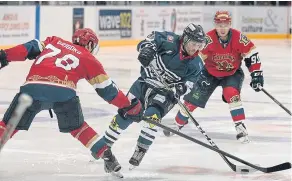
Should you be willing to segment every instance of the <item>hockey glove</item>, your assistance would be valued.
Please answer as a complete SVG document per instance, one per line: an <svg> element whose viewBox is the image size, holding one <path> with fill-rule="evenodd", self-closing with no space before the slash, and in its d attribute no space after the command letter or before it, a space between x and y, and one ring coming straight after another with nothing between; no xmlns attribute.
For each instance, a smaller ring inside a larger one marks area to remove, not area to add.
<svg viewBox="0 0 292 181"><path fill-rule="evenodd" d="M8 65L7 56L5 51L4 50L0 50L0 69L1 69L6 66Z"/></svg>
<svg viewBox="0 0 292 181"><path fill-rule="evenodd" d="M188 89L186 85L184 84L186 83L179 83L175 85L174 88L175 88L175 92L173 91L169 91L167 92L167 96L171 101L173 104L177 104L178 103L178 99L187 92Z"/></svg>
<svg viewBox="0 0 292 181"><path fill-rule="evenodd" d="M143 114L143 110L142 105L139 99L135 98L131 100L131 104L130 106L118 109L118 113L123 119L127 119L132 120L136 122L140 122L142 119Z"/></svg>
<svg viewBox="0 0 292 181"><path fill-rule="evenodd" d="M251 74L251 81L250 86L257 92L261 91L260 87L263 87L264 82L263 73L263 72L259 70L257 71L253 71Z"/></svg>
<svg viewBox="0 0 292 181"><path fill-rule="evenodd" d="M145 48L141 49L139 55L138 54L138 59L143 66L145 67L149 66L150 62L154 59L156 52L152 47L143 47Z"/></svg>
<svg viewBox="0 0 292 181"><path fill-rule="evenodd" d="M178 96L182 96L183 95L187 92L188 88L185 83L179 83L175 85L176 94L178 94Z"/></svg>

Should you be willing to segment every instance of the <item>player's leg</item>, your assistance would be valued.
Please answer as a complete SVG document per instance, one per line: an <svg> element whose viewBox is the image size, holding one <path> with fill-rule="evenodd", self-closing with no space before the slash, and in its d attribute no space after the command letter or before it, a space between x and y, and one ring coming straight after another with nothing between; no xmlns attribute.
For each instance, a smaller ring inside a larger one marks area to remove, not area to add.
<svg viewBox="0 0 292 181"><path fill-rule="evenodd" d="M192 88L191 92L184 96L184 103L190 112L193 112L197 107L204 108L207 102L214 91L221 81L209 74L205 68L194 83L193 90ZM175 118L175 122L179 129L188 123L188 119L189 119L188 115L181 109L180 109L177 114ZM168 132L169 131L164 131L165 136L169 136L173 135Z"/></svg>
<svg viewBox="0 0 292 181"><path fill-rule="evenodd" d="M161 119L173 108L175 104L174 100L172 100L166 96L164 95L158 94L154 91L153 91L149 93L151 94L145 96L146 100L146 109L144 113L144 117L149 117L147 118L153 119L160 122ZM144 156L154 141L156 136L157 131L157 127L155 125L147 123L148 122L143 122L142 130L141 130L137 143L135 150L135 151L129 161L129 162L132 166L132 168L138 166L141 162Z"/></svg>
<svg viewBox="0 0 292 181"><path fill-rule="evenodd" d="M114 143L118 140L120 136L123 132L125 130L133 123L133 120L131 120L125 119L118 114L114 116L109 126L104 135L94 146L96 150L100 150L103 146L103 145L107 145L110 147L112 147ZM141 102L143 106L144 103L144 98L143 98L147 88L145 87L144 83L143 83L138 80L136 80L131 87L127 95L128 98L131 99L138 98Z"/></svg>
<svg viewBox="0 0 292 181"><path fill-rule="evenodd" d="M106 145L97 152L93 149L94 143L96 143L98 139L99 135L94 131L92 127L87 124L84 120L84 118L81 107L80 101L78 95L64 102L58 102L54 103L53 108L58 120L58 124L60 132L69 133L86 147L92 151L92 154L96 159L98 154L98 158L102 157L105 161L110 160L113 162L116 160L110 149ZM109 172L113 171L117 171L121 168L117 160L115 165L111 164L112 168L107 168Z"/></svg>
<svg viewBox="0 0 292 181"><path fill-rule="evenodd" d="M19 131L17 130L28 130L33 120L37 113L38 113L42 110L41 109L42 102L34 100L31 106L27 108L27 109L23 115L15 129L12 134L11 137ZM0 123L0 137L1 137L5 129L7 124L15 110L17 105L18 105L18 99L21 93L17 93L11 103L9 107L6 111L2 120Z"/></svg>
<svg viewBox="0 0 292 181"><path fill-rule="evenodd" d="M243 69L239 69L231 76L227 77L222 81L223 93L223 97L225 100L229 105L231 116L235 125L235 129L236 127L237 134L236 138L242 142L245 143L249 143L248 134L244 123L245 117L244 109L241 101L240 94L241 89L244 78L244 74L242 70Z"/></svg>
<svg viewBox="0 0 292 181"><path fill-rule="evenodd" d="M4 116L3 121L0 122L0 136L3 132L3 131L6 127L6 125L8 121L13 113L18 103L18 98L20 94L21 93L25 93L29 95L33 98L33 102L32 106L29 107L18 124L18 125L12 135L12 136L19 130L28 130L34 118L37 113L44 109L49 109L51 105L51 102L54 102L54 100L59 100L63 97L67 98L74 95L73 91L69 89L61 88L54 86L45 85L39 84L27 84L25 85L20 87L20 93L18 93L14 98Z"/></svg>
<svg viewBox="0 0 292 181"><path fill-rule="evenodd" d="M124 119L123 117L118 114L113 117L113 118L103 137L102 137L93 145L92 150L93 151L97 153L101 152L99 151L105 146L112 147L114 143L118 140L120 136L123 132L125 130L133 123L133 120ZM134 83L131 87L127 95L129 99L132 99L136 97L143 103L142 94L145 92L144 89L145 88L141 82L137 80ZM99 156L101 155L97 154L96 157L101 157Z"/></svg>
<svg viewBox="0 0 292 181"><path fill-rule="evenodd" d="M105 132L104 136L98 136L92 128L91 128L83 121L79 120L81 126L71 132L72 135L82 142L82 144L90 148L93 157L97 159L104 158L105 164L105 169L107 172L116 171L114 172L120 171L121 167L117 160L111 152L111 147L118 139L122 132L128 128L133 122L132 120L127 120L123 118L117 114L113 119ZM133 94L139 99L143 88L138 80L132 86L128 95L129 98L134 97ZM79 112L82 110L78 108ZM82 119L83 120L83 116Z"/></svg>

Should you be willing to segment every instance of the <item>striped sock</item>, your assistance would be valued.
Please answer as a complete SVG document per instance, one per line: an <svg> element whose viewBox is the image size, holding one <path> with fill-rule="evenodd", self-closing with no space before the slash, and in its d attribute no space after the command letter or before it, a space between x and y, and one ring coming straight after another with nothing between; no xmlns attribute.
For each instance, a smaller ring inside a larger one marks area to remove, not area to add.
<svg viewBox="0 0 292 181"><path fill-rule="evenodd" d="M245 119L245 115L243 105L242 107L242 102L240 101L236 102L233 102L229 103L230 112L234 123L239 122L240 122Z"/></svg>
<svg viewBox="0 0 292 181"><path fill-rule="evenodd" d="M129 120L125 120L121 117L118 115L116 115L111 122L108 128L100 139L95 142L91 149L92 153L96 153L96 157L100 157L104 150L106 150L107 147L112 147L112 146L118 139L120 135L129 125L133 123L133 121Z"/></svg>

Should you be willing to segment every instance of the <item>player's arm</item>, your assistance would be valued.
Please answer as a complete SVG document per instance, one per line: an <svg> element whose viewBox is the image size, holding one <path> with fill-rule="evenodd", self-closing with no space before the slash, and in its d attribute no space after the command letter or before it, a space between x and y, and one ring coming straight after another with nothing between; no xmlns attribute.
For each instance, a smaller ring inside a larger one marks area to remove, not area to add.
<svg viewBox="0 0 292 181"><path fill-rule="evenodd" d="M153 48L151 49L157 50L158 47L160 47L161 42L160 40L161 36L159 32L154 31L150 34L143 40L137 45L137 51L140 52L143 48L148 47Z"/></svg>
<svg viewBox="0 0 292 181"><path fill-rule="evenodd" d="M261 69L261 62L259 56L259 54L255 46L245 35L242 34L241 33L239 42L240 41L242 53L243 60L245 61L245 64L251 74L251 81L250 85L256 92L260 91L260 86L262 87L264 83L263 72Z"/></svg>
<svg viewBox="0 0 292 181"><path fill-rule="evenodd" d="M27 59L34 59L42 52L44 45L44 43L36 39L32 40L23 44L21 44L11 48L3 50L0 50L0 60L1 66L0 64L0 69L9 64L8 63L8 62L17 61L23 61Z"/></svg>
<svg viewBox="0 0 292 181"><path fill-rule="evenodd" d="M150 64L150 63L155 57L159 48L161 47L163 40L166 36L166 32L160 33L162 32L158 32L154 31L152 33L147 36L145 40L141 41L137 46L137 51L139 52L138 59L143 66L146 67Z"/></svg>
<svg viewBox="0 0 292 181"><path fill-rule="evenodd" d="M200 56L197 56L195 59L188 64L188 70L186 75L183 79L183 82L175 86L176 92L180 96L187 94L193 89L194 83L197 82L203 68L204 67L203 62Z"/></svg>
<svg viewBox="0 0 292 181"><path fill-rule="evenodd" d="M142 113L142 108L141 104L139 100L135 98L130 101L124 94L116 85L107 74L104 69L100 62L96 60L88 60L86 63L85 67L86 73L86 80L92 85L99 96L101 97L110 104L111 104L119 108L119 114L124 117L131 119L141 119Z"/></svg>

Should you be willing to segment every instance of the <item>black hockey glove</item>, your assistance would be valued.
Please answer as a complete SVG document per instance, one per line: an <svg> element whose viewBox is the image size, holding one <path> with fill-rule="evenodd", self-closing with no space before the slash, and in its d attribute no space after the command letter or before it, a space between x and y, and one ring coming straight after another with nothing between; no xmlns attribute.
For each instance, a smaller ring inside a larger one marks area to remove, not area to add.
<svg viewBox="0 0 292 181"><path fill-rule="evenodd" d="M7 56L5 51L4 50L0 50L0 69L1 69L6 66L8 65Z"/></svg>
<svg viewBox="0 0 292 181"><path fill-rule="evenodd" d="M140 122L142 119L143 114L143 110L142 105L139 99L135 98L131 100L131 104L130 106L118 109L118 113L123 119L127 119L132 120L136 122Z"/></svg>
<svg viewBox="0 0 292 181"><path fill-rule="evenodd" d="M141 49L139 55L138 54L138 59L143 66L145 67L149 66L150 62L154 59L156 52L152 47L145 47Z"/></svg>
<svg viewBox="0 0 292 181"><path fill-rule="evenodd" d="M178 103L178 99L187 92L187 85L186 87L185 83L179 83L175 85L175 92L173 91L168 91L167 97L170 99L173 104L177 104Z"/></svg>
<svg viewBox="0 0 292 181"><path fill-rule="evenodd" d="M187 87L185 84L186 83L179 83L175 85L176 93L179 95L177 96L181 96L184 95L187 91L188 88Z"/></svg>
<svg viewBox="0 0 292 181"><path fill-rule="evenodd" d="M261 91L260 87L263 87L264 83L263 72L261 71L255 71L251 73L251 81L250 86L257 92Z"/></svg>

